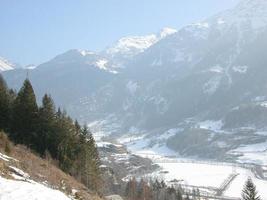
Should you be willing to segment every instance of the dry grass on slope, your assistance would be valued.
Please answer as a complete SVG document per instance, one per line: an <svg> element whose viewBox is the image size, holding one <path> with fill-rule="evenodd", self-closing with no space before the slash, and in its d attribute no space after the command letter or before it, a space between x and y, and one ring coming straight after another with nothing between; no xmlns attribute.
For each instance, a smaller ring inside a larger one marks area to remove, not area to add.
<svg viewBox="0 0 267 200"><path fill-rule="evenodd" d="M48 159L43 159L38 156L22 145L18 145L14 146L7 138L4 133L0 133L0 152L9 156L13 158L8 161L0 159L0 170L1 176L8 178L13 178L9 175L10 173L10 166L12 166L22 170L30 176L30 179L40 183L42 183L54 189L57 189L69 195L73 195L76 199L93 200L102 200L98 196L89 191L84 185L80 183L72 177L56 167L55 161Z"/></svg>

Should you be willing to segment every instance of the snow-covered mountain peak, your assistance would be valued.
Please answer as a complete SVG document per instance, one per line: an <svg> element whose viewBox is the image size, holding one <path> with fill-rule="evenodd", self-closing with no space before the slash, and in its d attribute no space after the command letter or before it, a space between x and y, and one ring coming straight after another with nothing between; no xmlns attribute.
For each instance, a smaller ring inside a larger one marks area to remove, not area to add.
<svg viewBox="0 0 267 200"><path fill-rule="evenodd" d="M107 54L111 55L120 54L125 54L131 56L133 56L143 51L148 48L156 42L157 42L157 36L153 34L145 36L134 36L124 37L118 40L118 42L112 47L106 50Z"/></svg>
<svg viewBox="0 0 267 200"><path fill-rule="evenodd" d="M3 71L13 70L15 65L10 62L4 58L0 57L0 72Z"/></svg>
<svg viewBox="0 0 267 200"><path fill-rule="evenodd" d="M173 34L177 32L177 30L170 28L167 27L162 29L159 33L142 36L130 36L124 37L120 39L112 46L106 50L105 49L105 54L109 57L118 62L116 62L117 67L123 67L124 63L135 56L143 52L147 49L149 48L156 43L168 36Z"/></svg>
<svg viewBox="0 0 267 200"><path fill-rule="evenodd" d="M162 29L160 33L160 37L161 39L173 34L177 32L177 30L172 28L166 27Z"/></svg>

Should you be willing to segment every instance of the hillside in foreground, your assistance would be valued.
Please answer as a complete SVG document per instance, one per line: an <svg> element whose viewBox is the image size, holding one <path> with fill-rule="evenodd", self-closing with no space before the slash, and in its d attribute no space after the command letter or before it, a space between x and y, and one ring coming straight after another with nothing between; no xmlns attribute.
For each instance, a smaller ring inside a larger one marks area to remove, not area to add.
<svg viewBox="0 0 267 200"><path fill-rule="evenodd" d="M8 141L3 133L1 133L0 148L0 182L1 192L0 199L3 200L9 199L10 200L17 199L26 200L41 200L45 199L56 200L85 199L99 200L101 199L88 190L84 185L80 183L72 177L68 175L54 165L52 160L48 158L47 159L43 159L38 156L25 147L20 145L14 146Z"/></svg>

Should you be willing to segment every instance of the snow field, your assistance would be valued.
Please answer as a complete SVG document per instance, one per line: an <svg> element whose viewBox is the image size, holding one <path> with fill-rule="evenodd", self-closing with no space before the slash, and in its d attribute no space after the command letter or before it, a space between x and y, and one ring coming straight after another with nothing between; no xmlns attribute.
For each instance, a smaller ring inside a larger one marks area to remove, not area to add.
<svg viewBox="0 0 267 200"><path fill-rule="evenodd" d="M164 179L168 182L172 181L172 180L176 179L182 181L179 183L184 184L197 186L214 187L219 187L222 182L226 179L228 175L232 173L232 167L228 166L220 166L204 164L194 163L155 163L157 164L161 167L163 171L170 172L164 175ZM157 176L159 172L157 172L153 175Z"/></svg>
<svg viewBox="0 0 267 200"><path fill-rule="evenodd" d="M66 195L59 191L48 188L40 184L36 183L32 183L20 181L10 180L0 177L0 199L3 200L49 200L71 200Z"/></svg>

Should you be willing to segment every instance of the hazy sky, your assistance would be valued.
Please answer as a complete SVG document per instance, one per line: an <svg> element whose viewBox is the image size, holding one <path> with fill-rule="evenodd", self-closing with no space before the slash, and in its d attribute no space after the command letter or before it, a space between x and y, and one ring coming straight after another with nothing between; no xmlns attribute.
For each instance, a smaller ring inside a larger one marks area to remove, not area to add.
<svg viewBox="0 0 267 200"><path fill-rule="evenodd" d="M160 28L167 27L178 28L189 23L197 21L217 13L218 12L234 6L240 0L0 0L0 56L6 57L12 61L24 64L38 64L48 60L58 54L70 49L86 49L95 51L100 50L110 45L123 36L132 35L141 35L159 32Z"/></svg>

